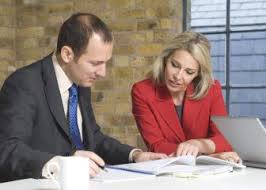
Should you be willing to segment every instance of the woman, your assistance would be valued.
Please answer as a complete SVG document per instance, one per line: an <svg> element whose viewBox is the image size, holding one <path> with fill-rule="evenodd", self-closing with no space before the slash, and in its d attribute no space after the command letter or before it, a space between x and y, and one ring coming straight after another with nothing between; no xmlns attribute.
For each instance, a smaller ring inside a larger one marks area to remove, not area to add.
<svg viewBox="0 0 266 190"><path fill-rule="evenodd" d="M211 116L217 115L222 116L226 116L227 114L223 98L220 84L217 80L213 80L210 53L210 45L208 39L201 34L193 32L184 32L176 37L161 54L154 63L153 70L148 76L148 79L135 83L132 89L132 95L133 113L140 132L149 150L156 152L162 152L171 155L179 156L184 155L212 154L213 156L232 161L239 162L240 158L232 149L230 145L219 131L211 120Z"/></svg>

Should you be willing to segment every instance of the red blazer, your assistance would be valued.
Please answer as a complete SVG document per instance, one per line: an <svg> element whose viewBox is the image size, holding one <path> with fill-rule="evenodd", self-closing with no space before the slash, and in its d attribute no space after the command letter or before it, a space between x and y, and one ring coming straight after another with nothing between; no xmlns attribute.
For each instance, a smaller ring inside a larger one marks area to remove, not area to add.
<svg viewBox="0 0 266 190"><path fill-rule="evenodd" d="M166 86L158 87L153 84L151 80L147 79L134 84L132 91L132 110L139 130L149 150L155 152L160 152L170 154L176 150L179 143L192 139L207 138L212 140L215 144L215 152L231 151L232 149L230 145L218 130L215 125L209 118L213 115L218 115L223 116L227 115L220 84L217 80L216 80L205 97L199 100L192 100L186 97L184 101L182 127L181 127L179 118L176 112L174 103L170 94ZM189 94L193 93L193 89L192 85L187 88L186 94Z"/></svg>

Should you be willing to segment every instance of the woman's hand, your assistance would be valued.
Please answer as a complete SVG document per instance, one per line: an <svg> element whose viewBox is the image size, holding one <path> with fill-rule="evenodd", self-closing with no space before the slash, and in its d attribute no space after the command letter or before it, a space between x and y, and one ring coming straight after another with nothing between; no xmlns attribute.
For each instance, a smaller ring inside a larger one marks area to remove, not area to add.
<svg viewBox="0 0 266 190"><path fill-rule="evenodd" d="M198 154L200 149L198 140L193 139L191 140L190 140L180 143L177 148L175 155L172 156L178 156L191 155L196 157Z"/></svg>
<svg viewBox="0 0 266 190"><path fill-rule="evenodd" d="M213 141L209 139L193 139L186 141L179 144L176 151L169 156L178 156L191 155L196 156L199 154L210 154L214 153L215 149L215 145Z"/></svg>
<svg viewBox="0 0 266 190"><path fill-rule="evenodd" d="M210 156L217 158L221 158L220 159L228 161L237 163L241 163L241 159L237 153L235 152L220 152L222 153L217 153L209 155Z"/></svg>

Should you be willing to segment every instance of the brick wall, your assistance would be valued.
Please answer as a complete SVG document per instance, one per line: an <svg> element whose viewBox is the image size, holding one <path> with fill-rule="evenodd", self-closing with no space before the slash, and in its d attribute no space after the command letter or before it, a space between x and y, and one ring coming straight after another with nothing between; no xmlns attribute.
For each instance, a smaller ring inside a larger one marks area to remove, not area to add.
<svg viewBox="0 0 266 190"><path fill-rule="evenodd" d="M9 39L12 43L6 42L6 46L1 45L0 54L1 58L3 57L8 60L0 63L1 81L4 80L8 72L8 66L11 65L11 72L15 69L30 63L44 56L53 50L55 46L58 30L62 22L74 12L90 12L96 14L106 22L113 31L115 39L115 44L113 58L107 67L107 76L104 80L97 82L93 89L93 104L96 118L103 131L124 142L133 145L137 145L137 136L138 132L133 118L131 112L131 102L130 91L133 83L142 79L151 67L152 63L156 56L162 50L164 43L172 38L178 33L182 31L182 0L56 0L17 0L15 4L16 12L11 7L11 1L5 0L6 3L0 3L0 10L3 6L7 6L10 10L6 9L4 13L8 14L9 19L12 18L12 27L7 27L11 25L1 16L0 37L6 40ZM14 34L11 39L9 34L1 30L8 30ZM15 46L9 44L14 44L14 38L16 42Z"/></svg>
<svg viewBox="0 0 266 190"><path fill-rule="evenodd" d="M0 61L1 59L0 68L0 84L2 84L9 72L13 67L15 63L16 52L15 49L15 15L16 11L15 6L15 0L1 0L0 3Z"/></svg>

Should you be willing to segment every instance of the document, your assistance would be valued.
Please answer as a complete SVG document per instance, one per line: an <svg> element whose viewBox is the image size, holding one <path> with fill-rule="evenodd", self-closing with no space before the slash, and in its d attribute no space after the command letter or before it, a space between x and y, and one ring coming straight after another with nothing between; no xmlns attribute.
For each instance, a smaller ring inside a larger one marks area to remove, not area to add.
<svg viewBox="0 0 266 190"><path fill-rule="evenodd" d="M141 180L150 178L154 178L156 176L154 175L149 175L137 172L135 172L123 170L114 169L110 168L106 168L107 172L106 171L102 171L95 177L90 179L93 181L95 181L105 183L111 183L124 181Z"/></svg>
<svg viewBox="0 0 266 190"><path fill-rule="evenodd" d="M143 174L157 175L161 175L173 173L187 173L200 175L201 174L216 174L220 173L229 172L233 170L233 168L245 168L245 166L243 165L230 162L215 158L208 156L200 156L196 158L193 156L183 156L179 157L175 157L157 160L148 161L144 162L116 165L110 165L106 167L110 168L120 170L135 172Z"/></svg>

